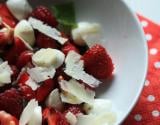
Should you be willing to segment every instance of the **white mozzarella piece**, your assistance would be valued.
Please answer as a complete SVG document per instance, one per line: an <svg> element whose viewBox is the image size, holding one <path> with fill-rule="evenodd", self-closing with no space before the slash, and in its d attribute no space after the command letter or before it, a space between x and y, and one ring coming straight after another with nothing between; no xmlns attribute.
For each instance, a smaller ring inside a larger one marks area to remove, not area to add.
<svg viewBox="0 0 160 125"><path fill-rule="evenodd" d="M60 67L63 63L65 58L65 55L60 51L56 49L46 48L48 49L41 49L35 53L32 57L32 61L35 65L43 67L52 67L56 68Z"/></svg>
<svg viewBox="0 0 160 125"><path fill-rule="evenodd" d="M16 18L19 20L25 19L29 14L30 13L32 12L32 8L29 4L27 0L8 0L6 3L8 8L10 11L15 17Z"/></svg>
<svg viewBox="0 0 160 125"><path fill-rule="evenodd" d="M84 62L83 60L79 60L81 59L81 55L80 55L77 53L73 51L70 51L67 56L65 60L66 67L64 72L68 75L77 80L81 80L85 83L94 88L99 86L99 84L102 83L91 75L87 74L84 70Z"/></svg>
<svg viewBox="0 0 160 125"><path fill-rule="evenodd" d="M5 85L6 84L12 83L11 82L11 76L13 73L13 72L10 66L9 66L7 61L0 64L0 87Z"/></svg>
<svg viewBox="0 0 160 125"><path fill-rule="evenodd" d="M54 77L55 73L56 72L54 68L49 68L39 67L35 67L30 69L28 67L27 72L30 76L31 78L31 79L35 81L37 83L42 82L48 79L52 79Z"/></svg>
<svg viewBox="0 0 160 125"><path fill-rule="evenodd" d="M14 36L17 37L21 38L22 40L31 46L33 46L35 42L35 36L34 31L32 27L29 22L25 20L21 20L16 26L14 32Z"/></svg>
<svg viewBox="0 0 160 125"><path fill-rule="evenodd" d="M88 42L87 36L91 36L95 35L100 34L101 27L100 24L96 23L83 22L79 22L78 25L78 27L72 30L72 35L73 39L76 44L81 46L86 45L86 39ZM98 42L93 39L93 41L89 42L91 45L91 42L95 42L93 43Z"/></svg>
<svg viewBox="0 0 160 125"><path fill-rule="evenodd" d="M55 28L49 26L45 24L41 21L37 19L30 17L28 21L29 21L33 28L38 30L40 32L56 40L61 44L62 44L62 45L68 41L68 40L69 39L65 38L62 37L60 32Z"/></svg>
<svg viewBox="0 0 160 125"><path fill-rule="evenodd" d="M37 90L38 87L39 89L40 85L31 79L31 77L29 77L29 79L24 83L29 86L30 86L33 91Z"/></svg>
<svg viewBox="0 0 160 125"><path fill-rule="evenodd" d="M72 79L68 81L62 80L59 82L61 89L66 92L69 93L75 97L82 102L89 103L87 104L92 104L94 102L95 92L86 88L85 87L85 86L81 84L77 81L73 79Z"/></svg>

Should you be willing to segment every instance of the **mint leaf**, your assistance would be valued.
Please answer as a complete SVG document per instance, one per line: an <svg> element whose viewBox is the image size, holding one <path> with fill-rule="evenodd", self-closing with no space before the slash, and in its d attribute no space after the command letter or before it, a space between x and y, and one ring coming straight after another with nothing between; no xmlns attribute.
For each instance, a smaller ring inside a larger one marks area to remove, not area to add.
<svg viewBox="0 0 160 125"><path fill-rule="evenodd" d="M71 30L72 29L77 27L76 19L75 14L74 4L73 2L69 2L69 3L60 4L56 5L53 6L52 9L56 18L59 23L59 28L63 31L70 32Z"/></svg>

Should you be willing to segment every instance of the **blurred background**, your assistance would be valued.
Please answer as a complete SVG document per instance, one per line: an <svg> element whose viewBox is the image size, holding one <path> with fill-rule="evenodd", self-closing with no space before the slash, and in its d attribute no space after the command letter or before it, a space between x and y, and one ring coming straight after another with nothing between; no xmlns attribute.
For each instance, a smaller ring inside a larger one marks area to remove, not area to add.
<svg viewBox="0 0 160 125"><path fill-rule="evenodd" d="M134 10L138 13L146 17L147 17L157 23L160 24L160 0L125 0L129 5Z"/></svg>

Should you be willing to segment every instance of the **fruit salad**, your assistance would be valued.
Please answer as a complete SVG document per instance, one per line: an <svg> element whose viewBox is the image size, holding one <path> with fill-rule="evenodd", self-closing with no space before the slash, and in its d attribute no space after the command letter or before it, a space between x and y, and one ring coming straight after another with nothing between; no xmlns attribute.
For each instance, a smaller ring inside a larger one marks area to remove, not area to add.
<svg viewBox="0 0 160 125"><path fill-rule="evenodd" d="M102 83L102 80L112 78L114 67L112 60L107 51L101 44L100 34L101 30L100 24L93 22L77 22L74 10L74 3L68 3L53 5L50 8L42 5L38 5L34 8L29 4L27 0L8 0L4 3L0 3L0 81L0 124L3 125L113 125L116 121L116 114L112 109L112 101L105 99L97 99L95 91L101 84L108 84L106 83Z"/></svg>

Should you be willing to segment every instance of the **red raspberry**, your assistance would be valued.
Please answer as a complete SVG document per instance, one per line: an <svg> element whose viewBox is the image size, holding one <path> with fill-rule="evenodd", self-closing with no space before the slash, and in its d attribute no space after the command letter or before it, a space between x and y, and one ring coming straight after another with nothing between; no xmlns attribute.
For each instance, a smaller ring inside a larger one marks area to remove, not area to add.
<svg viewBox="0 0 160 125"><path fill-rule="evenodd" d="M69 112L73 113L75 115L82 114L82 111L80 107L78 106L73 106L69 107L69 108L65 110L64 115L65 115Z"/></svg>
<svg viewBox="0 0 160 125"><path fill-rule="evenodd" d="M22 85L26 85L26 81L29 80L29 76L30 77L28 73L26 72L25 72L21 74L18 80L18 84L24 86Z"/></svg>
<svg viewBox="0 0 160 125"><path fill-rule="evenodd" d="M19 125L17 118L11 115L4 111L0 111L0 125Z"/></svg>
<svg viewBox="0 0 160 125"><path fill-rule="evenodd" d="M43 6L38 6L36 9L35 8L31 14L31 16L36 18L51 26L56 27L58 24L56 20L56 19L52 13L47 7Z"/></svg>
<svg viewBox="0 0 160 125"><path fill-rule="evenodd" d="M20 85L20 91L25 99L29 101L30 100L34 98L35 98L35 92L31 89L32 88L26 85Z"/></svg>
<svg viewBox="0 0 160 125"><path fill-rule="evenodd" d="M90 74L97 78L101 79L105 79L110 77L112 74L114 67L112 61L112 60L108 54L107 53L105 49L105 48L100 45L96 44L98 45L95 45L91 48L83 55L82 59L84 60L85 70Z"/></svg>
<svg viewBox="0 0 160 125"><path fill-rule="evenodd" d="M18 90L17 90L13 88L12 88L8 90L7 90L3 93L0 94L0 110L3 110L9 113L18 118L19 118L21 113L23 110L23 99L21 95Z"/></svg>
<svg viewBox="0 0 160 125"><path fill-rule="evenodd" d="M55 86L55 81L51 79L47 79L49 80L44 81L40 87L36 90L36 98L39 102L43 102L54 88Z"/></svg>
<svg viewBox="0 0 160 125"><path fill-rule="evenodd" d="M59 47L58 43L56 42L57 41L41 33L38 33L36 43L39 48L49 48L58 49Z"/></svg>
<svg viewBox="0 0 160 125"><path fill-rule="evenodd" d="M51 108L45 108L43 111L43 125L69 125L69 124L64 116L64 115L59 112L58 112Z"/></svg>
<svg viewBox="0 0 160 125"><path fill-rule="evenodd" d="M66 55L67 55L69 51L74 51L78 53L79 53L79 51L77 47L73 44L69 42L67 42L62 48L62 52Z"/></svg>
<svg viewBox="0 0 160 125"><path fill-rule="evenodd" d="M29 51L26 51L22 52L18 58L17 63L16 64L19 69L20 69L30 62L31 62L32 58L33 52Z"/></svg>

